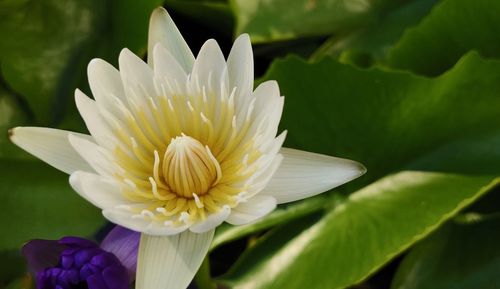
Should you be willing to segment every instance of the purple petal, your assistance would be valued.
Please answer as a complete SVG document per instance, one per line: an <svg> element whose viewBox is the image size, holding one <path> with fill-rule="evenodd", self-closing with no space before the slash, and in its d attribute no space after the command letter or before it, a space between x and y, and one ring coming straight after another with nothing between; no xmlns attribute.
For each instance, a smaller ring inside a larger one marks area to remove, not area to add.
<svg viewBox="0 0 500 289"><path fill-rule="evenodd" d="M98 255L95 255L90 261L91 264L101 268L105 268L114 264L121 262L117 260L117 259L113 254L108 252L105 252Z"/></svg>
<svg viewBox="0 0 500 289"><path fill-rule="evenodd" d="M102 277L99 273L97 273L87 278L87 284L89 289L115 289L113 288L108 288Z"/></svg>
<svg viewBox="0 0 500 289"><path fill-rule="evenodd" d="M50 274L43 271L39 271L36 275L36 281L37 289L44 289L49 288L51 287L50 280Z"/></svg>
<svg viewBox="0 0 500 289"><path fill-rule="evenodd" d="M80 271L80 277L83 281L84 280L90 277L90 276L99 272L99 268L96 266L89 263L87 264L85 264Z"/></svg>
<svg viewBox="0 0 500 289"><path fill-rule="evenodd" d="M87 263L95 256L101 253L101 250L98 248L86 248L81 250L74 254L74 265L77 267L81 267Z"/></svg>
<svg viewBox="0 0 500 289"><path fill-rule="evenodd" d="M69 269L73 266L74 260L73 256L71 255L62 255L60 259L61 259L61 264L64 269Z"/></svg>
<svg viewBox="0 0 500 289"><path fill-rule="evenodd" d="M97 244L92 241L78 237L68 236L61 238L58 242L61 244L66 245L69 247L76 247L79 249L84 248L88 248L97 247Z"/></svg>
<svg viewBox="0 0 500 289"><path fill-rule="evenodd" d="M127 269L129 273L131 280L135 279L135 275L137 263L137 257L140 237L140 233L130 230L120 226L116 226L106 237L101 244L101 248L106 251L113 253Z"/></svg>
<svg viewBox="0 0 500 289"><path fill-rule="evenodd" d="M44 240L36 239L30 241L24 245L22 249L22 253L27 260L29 268L33 271L37 272L46 268L53 267L57 265L59 261L59 257L62 252L65 248L65 246L57 242L59 241L48 240Z"/></svg>
<svg viewBox="0 0 500 289"><path fill-rule="evenodd" d="M118 289L125 289L129 288L129 279L125 268L121 266L112 266L107 268L101 273L105 282L109 288Z"/></svg>

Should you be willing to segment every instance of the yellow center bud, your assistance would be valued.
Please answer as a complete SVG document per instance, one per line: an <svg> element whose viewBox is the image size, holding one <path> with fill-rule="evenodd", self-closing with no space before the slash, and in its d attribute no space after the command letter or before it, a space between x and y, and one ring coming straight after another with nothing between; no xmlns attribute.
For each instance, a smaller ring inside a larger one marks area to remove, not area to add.
<svg viewBox="0 0 500 289"><path fill-rule="evenodd" d="M170 190L179 196L187 198L193 198L195 194L199 196L206 194L212 186L216 185L221 177L221 172L220 165L212 154L207 146L203 146L200 142L193 138L185 135L174 138L168 146L164 155L162 168L164 178Z"/></svg>

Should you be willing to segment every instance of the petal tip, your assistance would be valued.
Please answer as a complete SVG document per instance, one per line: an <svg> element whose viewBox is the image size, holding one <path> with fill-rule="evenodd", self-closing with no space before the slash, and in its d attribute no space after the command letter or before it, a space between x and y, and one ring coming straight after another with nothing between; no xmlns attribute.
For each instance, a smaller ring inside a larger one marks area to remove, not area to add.
<svg viewBox="0 0 500 289"><path fill-rule="evenodd" d="M156 17L169 17L169 15L167 11L164 7L160 6L158 6L158 7L154 9L151 15L151 19L155 18Z"/></svg>
<svg viewBox="0 0 500 289"><path fill-rule="evenodd" d="M130 55L135 55L134 53L127 48L124 48L120 51L119 56L119 61L125 57L132 56Z"/></svg>
<svg viewBox="0 0 500 289"><path fill-rule="evenodd" d="M7 134L8 132L8 136L11 141L13 141L13 138L15 134L15 129L16 131L17 127L9 129L8 128Z"/></svg>
<svg viewBox="0 0 500 289"><path fill-rule="evenodd" d="M100 64L102 64L102 62L106 62L105 61L99 58L94 58L90 60L87 66L87 74L90 75L91 75L93 71L95 71Z"/></svg>
<svg viewBox="0 0 500 289"><path fill-rule="evenodd" d="M242 33L244 34L240 34L236 39L235 42L239 40L243 41L250 42L250 37L248 33Z"/></svg>
<svg viewBox="0 0 500 289"><path fill-rule="evenodd" d="M75 99L75 103L77 104L78 107L78 103L82 101L82 100L85 95L81 90L77 88L78 89L75 89L74 95Z"/></svg>
<svg viewBox="0 0 500 289"><path fill-rule="evenodd" d="M7 131L10 141L16 145L24 149L23 144L23 139L26 138L22 136L23 132L29 131L33 127L27 127L19 126L10 129ZM21 140L20 138L21 136Z"/></svg>
<svg viewBox="0 0 500 289"><path fill-rule="evenodd" d="M367 168L362 164L361 163L356 161L352 161L352 164L355 168L357 172L358 173L353 176L353 179L355 179L362 176L363 175L367 172Z"/></svg>

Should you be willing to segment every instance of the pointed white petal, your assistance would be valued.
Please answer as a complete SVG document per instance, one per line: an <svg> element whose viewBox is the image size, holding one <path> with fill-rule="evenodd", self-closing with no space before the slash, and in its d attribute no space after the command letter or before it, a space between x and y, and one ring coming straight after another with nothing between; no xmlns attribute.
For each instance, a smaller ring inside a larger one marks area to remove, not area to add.
<svg viewBox="0 0 500 289"><path fill-rule="evenodd" d="M261 193L274 196L279 203L284 203L302 199L313 196L339 186L364 174L366 170L364 166L357 162L349 160L313 153L287 148L282 148L280 152L284 158L280 166L266 187Z"/></svg>
<svg viewBox="0 0 500 289"><path fill-rule="evenodd" d="M266 104L266 101L271 100L271 99L280 97L280 92L279 87L277 82L273 80L269 80L262 83L258 86L257 87L253 93L255 98L257 99L257 103L263 106L267 105ZM263 108L257 107L255 108L259 109L259 110Z"/></svg>
<svg viewBox="0 0 500 289"><path fill-rule="evenodd" d="M100 115L96 102L88 97L84 93L77 89L75 92L75 102L79 112L83 119L89 131L93 137L100 145L109 147L113 145L112 139L113 135L108 126L103 120Z"/></svg>
<svg viewBox="0 0 500 289"><path fill-rule="evenodd" d="M209 215L204 221L191 226L189 229L193 232L196 233L203 233L208 231L214 229L221 224L227 219L231 212L231 210L229 206L224 206L219 212Z"/></svg>
<svg viewBox="0 0 500 289"><path fill-rule="evenodd" d="M119 71L114 67L112 65L101 59L92 59L89 64L87 70L89 82L90 87L93 95L96 101L108 107L112 105L109 98L110 94L123 99L125 95Z"/></svg>
<svg viewBox="0 0 500 289"><path fill-rule="evenodd" d="M199 234L188 231L172 236L159 236L141 235L141 239L139 249L136 285L135 289L185 289L190 283L200 266L207 253L213 237L214 229L205 233Z"/></svg>
<svg viewBox="0 0 500 289"><path fill-rule="evenodd" d="M153 72L149 66L140 58L128 49L124 48L120 53L119 58L120 75L125 89L126 96L133 98L140 103L142 101L147 97L155 97L156 93L153 81Z"/></svg>
<svg viewBox="0 0 500 289"><path fill-rule="evenodd" d="M17 127L9 131L11 141L23 149L54 167L68 174L78 170L92 172L94 171L80 155L73 149L68 140L68 134L74 134L84 139L91 140L91 136L56 129L37 127Z"/></svg>
<svg viewBox="0 0 500 289"><path fill-rule="evenodd" d="M160 7L153 11L150 21L149 28L148 51L148 63L154 67L153 61L154 49L155 45L159 43L169 51L179 63L186 73L191 72L195 58L189 47L170 16L164 8Z"/></svg>
<svg viewBox="0 0 500 289"><path fill-rule="evenodd" d="M276 208L276 200L273 196L261 195L259 194L254 196L247 201L239 204L237 207L233 208L230 215L225 221L233 225L242 225L250 223L255 221L266 215L272 211Z"/></svg>
<svg viewBox="0 0 500 289"><path fill-rule="evenodd" d="M236 93L236 99L238 103L246 103L247 99L245 99L250 97L253 90L254 74L253 54L249 36L246 34L241 34L235 41L229 55L227 60L229 83L229 89L237 88Z"/></svg>
<svg viewBox="0 0 500 289"><path fill-rule="evenodd" d="M160 44L157 44L154 49L154 57L155 61L154 72L155 77L161 81L167 80L172 86L176 82L181 85L183 85L186 83L187 75L185 71L171 53L167 50Z"/></svg>
<svg viewBox="0 0 500 289"><path fill-rule="evenodd" d="M75 191L88 201L97 207L103 209L125 204L130 203L122 196L119 185L113 181L96 174L81 171L77 171L72 173L69 180L70 184Z"/></svg>
<svg viewBox="0 0 500 289"><path fill-rule="evenodd" d="M267 81L260 84L253 93L254 100L254 111L252 115L253 122L250 134L254 134L257 129L264 127L263 138L267 139L276 134L283 110L284 102L284 97L280 97L280 93L278 85L276 81Z"/></svg>
<svg viewBox="0 0 500 289"><path fill-rule="evenodd" d="M200 86L205 86L207 90L211 90L216 93L221 92L221 86L228 94L228 84L227 65L221 50L215 39L208 39L200 49L200 51L195 61L191 75L192 87L197 87L198 82Z"/></svg>

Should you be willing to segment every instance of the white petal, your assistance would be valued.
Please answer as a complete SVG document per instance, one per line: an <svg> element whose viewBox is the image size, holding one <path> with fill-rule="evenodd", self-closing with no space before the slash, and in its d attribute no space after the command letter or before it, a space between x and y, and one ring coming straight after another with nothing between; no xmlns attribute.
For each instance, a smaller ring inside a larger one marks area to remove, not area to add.
<svg viewBox="0 0 500 289"><path fill-rule="evenodd" d="M91 140L91 136L56 129L37 127L17 127L9 131L11 141L23 149L54 167L68 174L78 170L93 172L94 171L80 155L73 149L68 140L68 134L74 134L84 139Z"/></svg>
<svg viewBox="0 0 500 289"><path fill-rule="evenodd" d="M174 236L159 236L141 235L140 247L139 248L136 285L135 289L185 289L189 284L198 270L207 253L213 237L214 229L205 233L199 234L188 231Z"/></svg>
<svg viewBox="0 0 500 289"><path fill-rule="evenodd" d="M115 182L98 175L81 171L77 171L71 174L69 181L73 189L89 202L102 209L113 207L129 203L130 202L124 199L118 184L114 183Z"/></svg>
<svg viewBox="0 0 500 289"><path fill-rule="evenodd" d="M203 233L213 229L221 224L227 219L231 212L231 211L230 207L226 206L225 206L218 212L210 215L202 222L193 225L189 228L192 232L197 233Z"/></svg>
<svg viewBox="0 0 500 289"><path fill-rule="evenodd" d="M261 171L255 178L249 186L245 195L245 197L250 197L254 196L266 188L280 166L283 159L283 155L279 154L273 157L269 156L265 156L266 159L261 162L266 163L266 167L261 170Z"/></svg>
<svg viewBox="0 0 500 289"><path fill-rule="evenodd" d="M84 93L77 89L75 92L75 102L79 112L83 119L89 131L94 138L100 145L105 146L112 145L111 139L113 135L108 126L103 120L100 115L96 102L88 97Z"/></svg>
<svg viewBox="0 0 500 289"><path fill-rule="evenodd" d="M191 72L195 58L189 47L171 18L165 9L160 7L153 11L150 21L149 28L148 51L148 63L154 67L153 60L153 51L156 44L159 43L169 51L183 68L186 73Z"/></svg>
<svg viewBox="0 0 500 289"><path fill-rule="evenodd" d="M110 156L106 152L103 148L99 146L91 140L81 137L75 134L69 134L68 137L69 142L74 149L95 171L101 175L106 176L113 176L117 168L115 168L112 161Z"/></svg>
<svg viewBox="0 0 500 289"><path fill-rule="evenodd" d="M239 204L237 207L233 208L230 215L226 221L227 222L233 225L242 225L247 224L253 222L266 215L272 211L276 208L276 199L270 196L258 194L254 196L247 201Z"/></svg>
<svg viewBox="0 0 500 289"><path fill-rule="evenodd" d="M154 54L155 64L154 71L155 77L161 81L167 80L173 87L176 81L180 85L186 84L187 74L170 52L164 48L161 44L157 44L154 49Z"/></svg>
<svg viewBox="0 0 500 289"><path fill-rule="evenodd" d="M279 122L282 114L284 103L284 97L280 97L280 93L278 85L276 81L266 81L258 86L253 93L253 97L255 98L254 107L254 111L252 115L253 122L249 134L252 135L259 129L260 129L264 139L267 139L277 134Z"/></svg>
<svg viewBox="0 0 500 289"><path fill-rule="evenodd" d="M227 72L227 65L221 50L215 39L209 39L202 46L194 64L191 76L192 83L192 87L197 87L198 82L200 86L204 86L208 89L218 94L223 88L226 94L228 93L228 86L229 82Z"/></svg>
<svg viewBox="0 0 500 289"><path fill-rule="evenodd" d="M255 115L254 119L258 119L265 116L271 111L276 110L272 108L282 106L279 110L280 117L281 115L282 107L284 100L280 95L279 87L276 81L267 81L260 84L253 93L255 100Z"/></svg>
<svg viewBox="0 0 500 289"><path fill-rule="evenodd" d="M256 109L260 110L263 108L259 106L266 106L266 102L274 98L276 98L280 97L280 93L278 84L277 82L273 80L269 80L262 83L258 86L257 87L253 93L255 98L256 98L256 105L257 105Z"/></svg>
<svg viewBox="0 0 500 289"><path fill-rule="evenodd" d="M134 231L140 232L144 232L146 228L150 225L150 222L144 219L136 218L132 218L132 213L126 209L118 208L109 208L102 211L103 216L108 220L113 223L124 227Z"/></svg>
<svg viewBox="0 0 500 289"><path fill-rule="evenodd" d="M149 66L140 58L129 50L125 48L120 52L119 59L120 74L127 97L133 98L139 103L145 100L146 97L155 97L156 93L153 81L153 72Z"/></svg>
<svg viewBox="0 0 500 289"><path fill-rule="evenodd" d="M282 148L280 152L284 157L280 166L266 187L261 193L274 196L279 203L284 203L302 199L313 196L339 186L364 174L366 170L364 166L354 161L313 153L287 148Z"/></svg>
<svg viewBox="0 0 500 289"><path fill-rule="evenodd" d="M105 61L101 59L94 59L90 61L87 69L89 84L93 95L97 102L108 107L113 105L110 102L109 96L112 95L119 98L123 99L125 95L119 71L110 64Z"/></svg>
<svg viewBox="0 0 500 289"><path fill-rule="evenodd" d="M231 50L227 60L229 83L229 90L237 86L236 95L237 103L245 107L251 96L253 90L254 74L253 54L249 36L247 34L243 34L236 39Z"/></svg>

